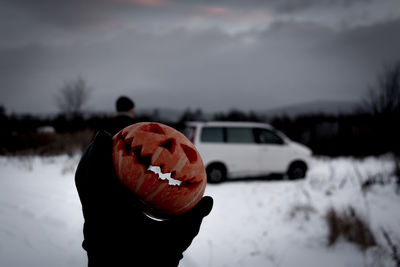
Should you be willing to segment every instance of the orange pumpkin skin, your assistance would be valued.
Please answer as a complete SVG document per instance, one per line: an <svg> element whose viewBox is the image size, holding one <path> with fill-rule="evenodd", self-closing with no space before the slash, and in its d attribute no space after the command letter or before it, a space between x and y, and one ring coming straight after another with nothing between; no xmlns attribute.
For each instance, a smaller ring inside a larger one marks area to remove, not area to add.
<svg viewBox="0 0 400 267"><path fill-rule="evenodd" d="M204 193L206 185L206 174L202 159L192 143L180 132L168 126L159 123L147 122L141 122L129 126L123 129L113 137L113 162L116 173L119 180L123 185L135 193L146 206L157 214L164 215L176 215L184 213L194 207L200 200ZM161 167L162 173L171 173L171 178L182 181L180 185L169 185L168 180L160 180L157 174L147 169L149 165Z"/></svg>

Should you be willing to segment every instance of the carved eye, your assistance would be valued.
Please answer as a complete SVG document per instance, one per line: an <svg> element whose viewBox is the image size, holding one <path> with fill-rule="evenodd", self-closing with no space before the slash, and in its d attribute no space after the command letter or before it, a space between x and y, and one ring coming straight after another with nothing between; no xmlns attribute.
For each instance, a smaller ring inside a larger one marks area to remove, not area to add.
<svg viewBox="0 0 400 267"><path fill-rule="evenodd" d="M184 144L181 144L181 146L186 156L191 164L195 163L197 160L197 154L195 150L188 146Z"/></svg>
<svg viewBox="0 0 400 267"><path fill-rule="evenodd" d="M176 146L176 142L174 138L169 138L171 139L168 139L162 143L161 142L160 147L162 147L168 150L169 152L174 153Z"/></svg>

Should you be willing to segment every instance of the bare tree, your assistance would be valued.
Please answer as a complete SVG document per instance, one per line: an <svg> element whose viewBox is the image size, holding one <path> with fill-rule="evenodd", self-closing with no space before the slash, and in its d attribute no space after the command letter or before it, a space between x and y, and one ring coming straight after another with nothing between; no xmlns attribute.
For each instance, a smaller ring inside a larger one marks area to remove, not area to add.
<svg viewBox="0 0 400 267"><path fill-rule="evenodd" d="M364 103L366 110L374 115L393 116L400 115L400 61L399 61L391 65L386 66L383 70L377 77L376 84L369 89L367 96Z"/></svg>
<svg viewBox="0 0 400 267"><path fill-rule="evenodd" d="M377 77L375 85L370 88L364 102L364 108L371 116L369 122L371 133L371 140L379 145L379 151L384 152L393 152L397 157L398 162L400 159L400 142L397 140L400 135L400 61L396 61L396 62L383 68L383 70Z"/></svg>
<svg viewBox="0 0 400 267"><path fill-rule="evenodd" d="M67 82L61 87L58 93L55 98L58 107L60 111L68 115L77 115L81 113L82 107L86 104L90 97L91 89L82 77L78 77L77 79Z"/></svg>

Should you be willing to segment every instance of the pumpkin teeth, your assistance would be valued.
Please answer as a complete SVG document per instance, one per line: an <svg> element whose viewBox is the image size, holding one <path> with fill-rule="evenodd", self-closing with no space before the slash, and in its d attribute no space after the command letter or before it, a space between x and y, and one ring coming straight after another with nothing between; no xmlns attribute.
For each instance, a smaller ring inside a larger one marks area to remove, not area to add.
<svg viewBox="0 0 400 267"><path fill-rule="evenodd" d="M193 164L197 161L198 155L197 157L197 152L192 148L187 145L183 144L181 144L181 146L187 158L191 164Z"/></svg>
<svg viewBox="0 0 400 267"><path fill-rule="evenodd" d="M165 133L163 129L156 123L151 123L144 125L140 127L140 130L147 132L158 134L165 135Z"/></svg>
<svg viewBox="0 0 400 267"><path fill-rule="evenodd" d="M171 173L163 173L160 167L158 166L151 166L153 165L149 166L148 170L157 174L159 180L166 181L168 181L168 185L176 186L180 186L182 182L182 181L172 178L172 177Z"/></svg>
<svg viewBox="0 0 400 267"><path fill-rule="evenodd" d="M125 144L129 144L130 145L133 141L134 137L133 136L129 136L129 132L124 132L122 131L119 135L119 139L121 139Z"/></svg>
<svg viewBox="0 0 400 267"><path fill-rule="evenodd" d="M124 151L126 155L130 155L131 151L131 147L130 143L125 140L124 136L120 133L118 137L118 138L123 144Z"/></svg>

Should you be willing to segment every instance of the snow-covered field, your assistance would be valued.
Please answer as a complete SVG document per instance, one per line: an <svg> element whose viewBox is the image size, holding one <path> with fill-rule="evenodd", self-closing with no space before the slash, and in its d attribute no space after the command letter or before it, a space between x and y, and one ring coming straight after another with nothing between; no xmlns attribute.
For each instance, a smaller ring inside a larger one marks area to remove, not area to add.
<svg viewBox="0 0 400 267"><path fill-rule="evenodd" d="M207 185L206 194L214 198L214 207L210 215L205 218L200 232L186 252L180 266L189 267L218 266L281 266L396 266L392 256L392 251L383 235L382 229L389 234L393 244L400 248L400 196L395 193L394 180L391 176L394 166L390 156L357 160L349 158L327 159L320 158L314 160L306 179L297 181L242 181L228 182L216 185ZM0 157L0 266L8 267L39 266L87 266L86 255L81 247L83 222L81 207L74 183L74 173L79 157L60 156L48 158L35 157L19 158ZM332 246L328 246L328 229L325 218L328 209L332 207L339 211L346 209L351 205L357 213L368 222L379 245L362 252L357 246L342 239ZM386 181L385 185L373 185L363 193L360 186L367 178L378 175Z"/></svg>

